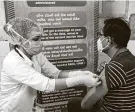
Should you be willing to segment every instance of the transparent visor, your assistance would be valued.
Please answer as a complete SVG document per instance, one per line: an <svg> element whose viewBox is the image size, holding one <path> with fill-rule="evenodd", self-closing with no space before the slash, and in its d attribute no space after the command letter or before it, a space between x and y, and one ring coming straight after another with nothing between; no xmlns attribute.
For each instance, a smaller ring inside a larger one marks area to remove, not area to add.
<svg viewBox="0 0 135 112"><path fill-rule="evenodd" d="M8 36L9 35L7 38L9 42L10 43L14 45L21 45L22 41L23 42L28 40L24 38L19 34L12 28L12 25L8 24L7 25Z"/></svg>
<svg viewBox="0 0 135 112"><path fill-rule="evenodd" d="M31 45L30 39L32 38L33 38L34 35L29 39L26 39L15 31L12 27L12 25L8 24L7 25L8 34L9 36L7 38L9 42L10 43L14 45L19 45L25 48L25 44L27 43L27 44ZM37 35L40 33L36 34Z"/></svg>

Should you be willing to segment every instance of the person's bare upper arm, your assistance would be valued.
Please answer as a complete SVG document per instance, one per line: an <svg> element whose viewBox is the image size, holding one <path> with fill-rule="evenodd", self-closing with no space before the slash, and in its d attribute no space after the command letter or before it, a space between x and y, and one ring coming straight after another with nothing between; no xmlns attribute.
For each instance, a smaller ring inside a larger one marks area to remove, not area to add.
<svg viewBox="0 0 135 112"><path fill-rule="evenodd" d="M105 73L104 71L100 74L102 75L101 79L101 83L98 87L94 87L90 89L88 93L86 94L81 103L82 108L85 109L91 109L95 103L96 104L103 96L105 96L108 91L108 90L106 82Z"/></svg>

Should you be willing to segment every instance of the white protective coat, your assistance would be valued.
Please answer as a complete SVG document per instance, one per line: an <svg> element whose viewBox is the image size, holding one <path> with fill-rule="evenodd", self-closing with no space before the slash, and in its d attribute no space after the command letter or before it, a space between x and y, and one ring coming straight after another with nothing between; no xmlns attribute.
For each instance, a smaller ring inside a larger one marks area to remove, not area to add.
<svg viewBox="0 0 135 112"><path fill-rule="evenodd" d="M29 112L32 108L36 94L36 90L48 92L56 90L55 89L55 79L50 79L47 77L58 78L60 71L54 65L49 62L43 54L40 54L32 58L33 61L32 61L18 49L19 53L23 56L23 58L14 50L10 51L8 55L5 58L3 63L3 67L1 73L1 82L0 87L1 85L0 94L0 112Z"/></svg>

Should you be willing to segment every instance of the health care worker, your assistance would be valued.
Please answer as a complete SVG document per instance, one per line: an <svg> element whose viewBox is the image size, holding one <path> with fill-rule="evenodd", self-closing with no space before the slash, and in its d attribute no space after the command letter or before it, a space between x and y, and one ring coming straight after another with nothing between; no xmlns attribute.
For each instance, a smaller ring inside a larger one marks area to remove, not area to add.
<svg viewBox="0 0 135 112"><path fill-rule="evenodd" d="M14 49L10 51L3 61L3 67L1 72L0 97L0 112L30 112L32 108L36 94L36 90L40 91L49 92L50 92L74 86L80 85L84 85L88 87L94 86L99 84L101 82L98 82L98 77L94 74L88 71L74 71L70 72L62 71L56 68L53 64L49 62L45 56L40 53L42 49L41 37L42 33L41 28L38 24L31 20L26 18L21 18L17 17L9 21L4 27L5 32L9 35L8 38L9 42L14 45ZM62 78L60 79L57 78Z"/></svg>

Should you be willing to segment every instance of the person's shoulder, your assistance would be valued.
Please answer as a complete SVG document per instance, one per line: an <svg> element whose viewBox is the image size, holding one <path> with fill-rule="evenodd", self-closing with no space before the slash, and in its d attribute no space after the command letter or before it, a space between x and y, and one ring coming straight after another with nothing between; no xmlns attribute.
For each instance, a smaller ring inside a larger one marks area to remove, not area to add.
<svg viewBox="0 0 135 112"><path fill-rule="evenodd" d="M131 63L135 63L135 57L129 50L127 51L122 55L124 56L121 56L119 60L126 63L126 62Z"/></svg>
<svg viewBox="0 0 135 112"><path fill-rule="evenodd" d="M115 64L123 68L127 71L133 68L135 68L135 56L129 51L127 51L118 56L109 63L112 65L114 65Z"/></svg>
<svg viewBox="0 0 135 112"><path fill-rule="evenodd" d="M124 63L122 61L118 60L111 60L107 65L106 63L107 68L116 69L123 69L124 67Z"/></svg>

